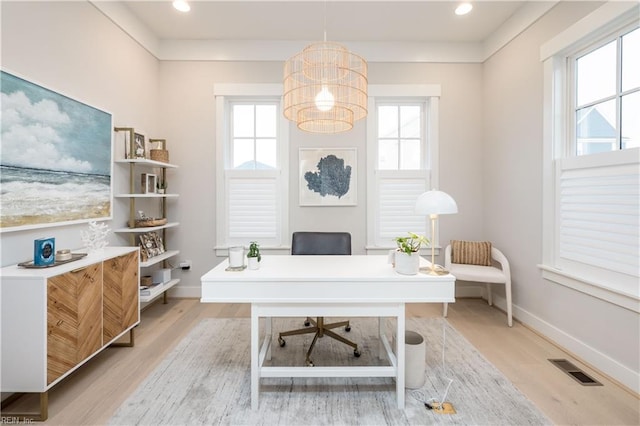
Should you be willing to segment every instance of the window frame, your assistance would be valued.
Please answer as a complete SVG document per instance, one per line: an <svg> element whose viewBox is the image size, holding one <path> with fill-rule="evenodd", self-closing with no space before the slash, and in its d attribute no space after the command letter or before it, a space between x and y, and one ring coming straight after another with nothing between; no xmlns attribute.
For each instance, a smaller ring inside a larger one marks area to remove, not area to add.
<svg viewBox="0 0 640 426"><path fill-rule="evenodd" d="M400 175L404 178L418 180L424 180L426 189L438 187L438 178L439 100L441 93L441 86L436 84L402 84L398 85L369 85L368 115L367 122L367 239L366 249L368 254L385 252L396 247L396 245L381 238L379 230L378 215L378 204L379 200L378 179L389 176ZM421 119L422 123L423 141L421 148L421 169L399 170L378 169L378 130L377 109L378 105L398 105L422 103L424 109ZM424 218L425 233L430 233L428 218ZM435 244L439 247L438 238L438 231L436 230Z"/></svg>
<svg viewBox="0 0 640 426"><path fill-rule="evenodd" d="M241 170L232 166L235 161L235 141L239 139L251 139L253 146L253 157L254 167L258 159L257 154L258 140L276 139L276 165L273 169L279 169L280 153L279 151L278 138L281 132L279 123L276 123L276 135L272 137L257 136L256 132L257 122L256 115L256 110L258 106L272 105L276 107L276 114L280 113L280 102L270 99L257 99L253 98L245 99L241 99L229 98L227 102L229 113L228 126L229 124L229 164L226 165L227 168L235 170ZM234 134L232 126L235 116L234 111L234 107L239 105L252 106L254 110L253 129L254 131L252 136L238 136ZM244 170L274 170L272 169L259 169L255 168Z"/></svg>
<svg viewBox="0 0 640 426"><path fill-rule="evenodd" d="M594 42L588 42L583 46L567 56L567 75L572 77L566 80L568 93L567 114L570 119L567 129L568 142L566 156L594 155L592 154L578 154L577 121L578 110L612 101L615 103L615 144L616 148L606 152L628 149L622 147L622 100L624 96L640 91L636 89L623 90L621 81L622 75L622 37L627 34L639 28L637 23L625 23L607 35ZM613 42L616 42L616 64L615 93L611 95L588 102L582 105L578 105L577 94L577 84L571 84L577 82L578 75L577 60Z"/></svg>
<svg viewBox="0 0 640 426"><path fill-rule="evenodd" d="M605 4L540 47L540 59L543 63L544 86L543 113L543 242L542 263L538 265L545 279L633 311L640 313L640 289L634 292L626 291L635 277L583 264L578 265L560 258L561 201L560 182L563 172L584 169L591 167L607 168L622 165L640 165L640 148L631 148L586 155L577 156L575 130L575 91L572 86L575 80L575 70L572 62L582 52L592 51L612 41L612 37L638 26L638 5L611 2ZM627 280L621 285L615 282L619 279Z"/></svg>
<svg viewBox="0 0 640 426"><path fill-rule="evenodd" d="M228 198L230 177L241 179L275 179L278 187L277 193L279 198L276 204L277 214L276 235L274 239L261 242L261 249L279 249L285 247L288 233L289 197L289 127L282 113L282 84L215 84L214 91L216 110L216 157L214 161L216 169L216 244L214 249L217 256L226 256L229 247L236 245L247 245L252 238L242 239L233 239L229 237ZM231 127L231 108L234 103L261 104L260 103L277 103L277 167L273 169L233 169L233 145Z"/></svg>

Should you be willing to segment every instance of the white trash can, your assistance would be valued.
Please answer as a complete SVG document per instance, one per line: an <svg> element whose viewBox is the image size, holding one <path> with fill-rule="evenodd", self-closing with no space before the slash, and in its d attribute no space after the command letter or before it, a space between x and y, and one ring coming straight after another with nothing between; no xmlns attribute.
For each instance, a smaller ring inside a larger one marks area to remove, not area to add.
<svg viewBox="0 0 640 426"><path fill-rule="evenodd" d="M419 333L412 331L405 331L405 387L411 389L416 389L421 387L425 384L426 350L426 344L424 339Z"/></svg>

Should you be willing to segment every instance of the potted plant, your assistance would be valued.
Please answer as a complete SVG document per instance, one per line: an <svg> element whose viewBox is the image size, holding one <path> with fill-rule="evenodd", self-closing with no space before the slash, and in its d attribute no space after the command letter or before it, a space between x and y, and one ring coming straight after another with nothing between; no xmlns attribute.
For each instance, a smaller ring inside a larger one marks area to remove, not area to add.
<svg viewBox="0 0 640 426"><path fill-rule="evenodd" d="M259 269L259 263L261 260L261 256L259 246L257 242L253 241L249 244L249 249L247 254L248 262L248 268L254 270Z"/></svg>
<svg viewBox="0 0 640 426"><path fill-rule="evenodd" d="M408 236L395 238L398 247L395 253L395 266L396 272L406 275L414 275L418 273L420 260L419 251L423 244L428 244L429 240L425 237L408 231Z"/></svg>
<svg viewBox="0 0 640 426"><path fill-rule="evenodd" d="M157 193L160 194L164 194L166 193L167 185L166 181L158 181L157 184Z"/></svg>

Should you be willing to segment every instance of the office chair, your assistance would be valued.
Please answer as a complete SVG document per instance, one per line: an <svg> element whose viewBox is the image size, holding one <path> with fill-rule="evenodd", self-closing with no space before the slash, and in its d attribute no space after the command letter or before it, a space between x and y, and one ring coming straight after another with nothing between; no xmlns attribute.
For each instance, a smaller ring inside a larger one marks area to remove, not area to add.
<svg viewBox="0 0 640 426"><path fill-rule="evenodd" d="M344 232L294 232L292 238L292 242L291 255L351 255L351 237L350 233ZM337 334L330 329L332 329L344 326L346 332L350 331L350 326L349 321L344 321L328 324L324 323L324 317L318 317L314 320L308 317L305 321L306 328L298 329L279 333L278 341L281 347L284 347L286 343L283 337L287 336L303 334L315 333L313 340L306 354L306 362L308 366L314 366L313 362L310 357L318 338L324 337L325 335L348 345L354 348L354 356L358 357L361 355L357 344Z"/></svg>

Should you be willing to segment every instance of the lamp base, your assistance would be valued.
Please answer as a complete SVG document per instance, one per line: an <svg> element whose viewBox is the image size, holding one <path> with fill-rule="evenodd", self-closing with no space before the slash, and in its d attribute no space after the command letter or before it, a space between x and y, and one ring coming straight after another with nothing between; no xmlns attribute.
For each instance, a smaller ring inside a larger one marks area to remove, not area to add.
<svg viewBox="0 0 640 426"><path fill-rule="evenodd" d="M419 268L419 272L425 274L435 276L440 276L449 274L449 271L438 265L436 265L435 268L427 267L423 267Z"/></svg>

